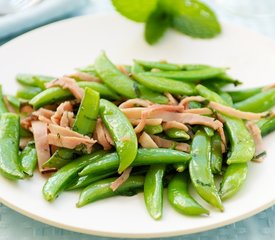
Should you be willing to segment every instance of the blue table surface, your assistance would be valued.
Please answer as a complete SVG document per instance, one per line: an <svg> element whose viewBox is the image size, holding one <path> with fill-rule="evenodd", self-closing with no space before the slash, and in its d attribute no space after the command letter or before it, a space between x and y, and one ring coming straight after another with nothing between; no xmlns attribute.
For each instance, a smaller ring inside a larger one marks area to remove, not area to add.
<svg viewBox="0 0 275 240"><path fill-rule="evenodd" d="M1 204L0 205L0 240L12 240L16 239L25 240L35 239L50 240L75 240L108 239L110 238L100 237L77 233L57 228L35 221L12 210ZM199 233L181 236L171 238L169 239L182 240L257 240L268 240L275 239L275 206L274 206L254 216L230 225L212 230ZM244 17L227 11L212 0L204 0L214 8L222 21L229 21L232 23L245 26L261 33L275 39L275 29L272 23L275 19L275 16L263 17L254 17L256 16ZM110 4L109 0L103 0L99 1L91 0L85 9L77 10L70 17L95 13L100 12L113 11L112 7ZM257 8L256 1L252 1ZM258 5L263 2L258 1Z"/></svg>

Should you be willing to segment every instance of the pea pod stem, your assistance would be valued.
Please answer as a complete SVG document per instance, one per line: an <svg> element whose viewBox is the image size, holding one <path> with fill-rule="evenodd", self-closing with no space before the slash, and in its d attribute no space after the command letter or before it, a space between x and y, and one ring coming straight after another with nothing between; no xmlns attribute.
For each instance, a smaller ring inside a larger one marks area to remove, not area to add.
<svg viewBox="0 0 275 240"><path fill-rule="evenodd" d="M192 158L189 165L190 176L194 187L198 193L204 200L220 210L223 211L223 206L217 190L215 184L213 175L211 171L210 164L210 156L211 148L210 139L204 131L198 130L193 139L192 144L192 152L191 150Z"/></svg>
<svg viewBox="0 0 275 240"><path fill-rule="evenodd" d="M98 182L93 183L87 187L81 192L78 203L77 202L77 207L83 207L83 206L88 204L99 200L108 198L119 195L128 196L132 196L136 194L141 191L142 191L144 183L144 177L142 176L130 176L119 188L114 191L110 188L111 184L117 179L115 178L110 178L98 181Z"/></svg>
<svg viewBox="0 0 275 240"><path fill-rule="evenodd" d="M177 211L182 214L189 215L196 215L209 214L209 211L203 207L189 194L188 189L189 176L188 173L178 173L171 179L168 185L168 198L169 202L173 208Z"/></svg>
<svg viewBox="0 0 275 240"><path fill-rule="evenodd" d="M133 128L127 117L121 112L117 106L107 100L101 99L100 102L100 106L99 113L102 120L104 124L110 133L113 140L115 144L116 150L119 157L120 162L118 172L121 173L128 167L129 167L134 160L136 156L138 147L137 138Z"/></svg>
<svg viewBox="0 0 275 240"><path fill-rule="evenodd" d="M162 217L163 201L163 179L165 171L166 166L164 165L152 165L149 169L145 177L144 188L144 198L146 207L151 217L157 220L161 218Z"/></svg>
<svg viewBox="0 0 275 240"><path fill-rule="evenodd" d="M156 164L172 164L177 163L188 164L191 157L190 154L176 150L160 148L156 149L142 148L138 150L137 155L135 159L131 165L132 167L137 166ZM79 174L81 176L94 173L96 174L103 173L117 169L119 163L119 159L117 153L111 153L102 158L95 161L83 169Z"/></svg>

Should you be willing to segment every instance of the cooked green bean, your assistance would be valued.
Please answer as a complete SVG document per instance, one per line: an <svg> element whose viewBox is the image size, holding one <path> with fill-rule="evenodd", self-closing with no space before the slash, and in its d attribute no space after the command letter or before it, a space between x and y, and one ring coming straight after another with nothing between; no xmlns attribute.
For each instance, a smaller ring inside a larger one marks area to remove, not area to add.
<svg viewBox="0 0 275 240"><path fill-rule="evenodd" d="M195 94L195 87L193 84L169 79L162 77L158 77L154 76L146 75L146 73L141 73L139 74L133 75L134 79L148 88L161 93L165 93L168 92L172 94L181 95L190 95Z"/></svg>
<svg viewBox="0 0 275 240"><path fill-rule="evenodd" d="M178 151L176 150L160 148L156 149L143 148L139 149L136 157L131 166L137 166L157 164L170 164L177 163L188 164L191 156L187 153ZM81 176L94 173L105 173L109 171L112 171L118 168L119 164L119 159L117 153L111 153L102 158L95 161L83 169L79 174Z"/></svg>
<svg viewBox="0 0 275 240"><path fill-rule="evenodd" d="M19 151L19 115L12 113L2 113L0 119L0 172L5 176L12 179L21 179L25 177L21 169L20 164L18 153Z"/></svg>
<svg viewBox="0 0 275 240"><path fill-rule="evenodd" d="M220 188L219 193L222 200L225 200L231 197L238 192L241 187L244 183L246 179L248 168L247 163L238 163L240 164L235 163L228 166L223 177Z"/></svg>
<svg viewBox="0 0 275 240"><path fill-rule="evenodd" d="M138 145L137 141L137 137L131 124L128 119L120 110L117 106L107 100L101 99L100 102L99 114L104 124L110 133L115 144L117 153L120 161L119 165L118 172L121 173L133 162L136 156L137 152Z"/></svg>
<svg viewBox="0 0 275 240"><path fill-rule="evenodd" d="M138 63L135 61L131 68L131 74L136 74L141 73L145 71L143 67Z"/></svg>
<svg viewBox="0 0 275 240"><path fill-rule="evenodd" d="M63 167L50 177L45 184L42 191L43 193L44 198L48 201L53 201L63 190L67 188L74 179L78 176L78 172L82 170L84 167L88 165L92 162L105 155L107 153L103 151L97 151L97 152L87 155L85 155L76 159Z"/></svg>
<svg viewBox="0 0 275 240"><path fill-rule="evenodd" d="M154 134L158 134L162 132L163 132L163 128L162 125L147 125L144 127L144 131L149 134L156 135Z"/></svg>
<svg viewBox="0 0 275 240"><path fill-rule="evenodd" d="M35 147L35 143L33 142L29 142L27 146L24 148L19 157L21 165L22 171L28 175L28 176L32 176L35 169L36 169L37 163L37 153Z"/></svg>
<svg viewBox="0 0 275 240"><path fill-rule="evenodd" d="M187 215L196 215L209 214L209 211L203 207L189 194L188 189L189 175L186 173L178 173L171 179L168 185L168 198L169 202L174 209L180 213Z"/></svg>
<svg viewBox="0 0 275 240"><path fill-rule="evenodd" d="M144 186L144 198L146 207L151 217L157 220L161 218L162 217L163 203L163 179L165 171L166 166L164 165L152 165L149 169L145 177Z"/></svg>
<svg viewBox="0 0 275 240"><path fill-rule="evenodd" d="M189 165L190 176L194 187L198 193L204 200L220 210L223 211L223 206L217 190L215 185L214 178L211 171L210 162L210 156L211 148L210 139L204 131L198 130L193 139L192 144L192 151L191 149L192 158Z"/></svg>
<svg viewBox="0 0 275 240"><path fill-rule="evenodd" d="M262 87L258 87L254 88L246 89L241 90L229 91L226 92L231 96L234 103L242 101L259 93L262 91Z"/></svg>
<svg viewBox="0 0 275 240"><path fill-rule="evenodd" d="M268 110L274 106L275 106L275 90L274 88L259 93L248 98L240 102L237 102L234 107L242 111L257 112L263 112Z"/></svg>
<svg viewBox="0 0 275 240"><path fill-rule="evenodd" d="M103 199L119 195L128 196L132 196L142 191L144 183L144 177L142 176L130 176L125 182L114 191L110 188L111 184L117 179L115 178L110 178L98 181L98 182L93 183L87 187L81 192L78 203L77 202L77 207L81 207L90 203Z"/></svg>

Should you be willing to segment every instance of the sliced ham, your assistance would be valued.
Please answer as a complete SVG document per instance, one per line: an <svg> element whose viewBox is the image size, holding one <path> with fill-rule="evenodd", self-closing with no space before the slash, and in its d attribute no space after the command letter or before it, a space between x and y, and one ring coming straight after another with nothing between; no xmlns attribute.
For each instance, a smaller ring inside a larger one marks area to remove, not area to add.
<svg viewBox="0 0 275 240"><path fill-rule="evenodd" d="M110 142L111 141L111 137L108 136L109 134L103 123L101 119L98 119L96 124L96 128L94 133L94 137L98 142L99 144L103 146L104 150L108 150L112 148L113 142L114 141Z"/></svg>
<svg viewBox="0 0 275 240"><path fill-rule="evenodd" d="M31 140L32 142L33 138L31 137L27 137L23 138L20 138L20 140L19 145L20 149L24 149Z"/></svg>
<svg viewBox="0 0 275 240"><path fill-rule="evenodd" d="M64 136L57 134L50 133L49 135L48 133L48 143L51 145L53 145L58 147L62 147L70 149L76 149L80 146L82 151L82 146L85 146L85 151L86 149L87 153L91 153L93 145L97 142L96 141L87 137L81 136L83 137Z"/></svg>
<svg viewBox="0 0 275 240"><path fill-rule="evenodd" d="M231 107L227 106L214 102L210 101L209 106L217 111L226 115L238 118L249 120L258 120L267 116L267 113L260 113L244 112Z"/></svg>
<svg viewBox="0 0 275 240"><path fill-rule="evenodd" d="M164 123L163 122L163 126L162 124L164 130L167 130L173 128L179 129L187 132L189 130L187 126L185 124L175 121L169 121Z"/></svg>
<svg viewBox="0 0 275 240"><path fill-rule="evenodd" d="M99 78L94 76L87 73L81 72L75 72L77 73L73 73L65 76L67 77L75 79L82 81L94 82L98 82L98 83L102 82Z"/></svg>
<svg viewBox="0 0 275 240"><path fill-rule="evenodd" d="M33 115L30 115L30 116L23 118L20 120L20 123L23 128L28 130L30 129L32 125L32 121L38 120L38 117Z"/></svg>
<svg viewBox="0 0 275 240"><path fill-rule="evenodd" d="M74 114L73 112L65 111L62 115L62 116L60 120L60 126L63 127L72 127L74 122Z"/></svg>
<svg viewBox="0 0 275 240"><path fill-rule="evenodd" d="M263 161L265 156L265 152L263 140L261 134L261 132L259 128L254 122L250 121L248 122L247 122L246 126L251 134L253 138L256 148L255 155L253 160L259 162Z"/></svg>
<svg viewBox="0 0 275 240"><path fill-rule="evenodd" d="M164 93L164 94L168 99L169 100L168 104L171 105L178 105L178 101L174 98L172 94L168 93Z"/></svg>
<svg viewBox="0 0 275 240"><path fill-rule="evenodd" d="M38 115L38 120L47 124L51 124L53 122L48 118L47 118L42 115L40 115L39 117Z"/></svg>
<svg viewBox="0 0 275 240"><path fill-rule="evenodd" d="M56 86L59 86L63 88L63 89L67 89L74 95L76 99L80 100L82 99L84 94L84 90L78 86L75 80L71 78L67 77L64 76L64 77L59 78L52 81L46 84L46 87L49 88Z"/></svg>
<svg viewBox="0 0 275 240"><path fill-rule="evenodd" d="M54 111L43 108L40 108L39 110L32 112L32 115L37 116L37 117L42 116L49 119L56 113Z"/></svg>
<svg viewBox="0 0 275 240"><path fill-rule="evenodd" d="M110 188L114 191L116 191L129 177L132 170L132 167L128 167L111 185Z"/></svg>
<svg viewBox="0 0 275 240"><path fill-rule="evenodd" d="M196 108L192 109L187 109L183 111L186 113L191 113L205 115L211 115L213 113L211 109L207 108Z"/></svg>
<svg viewBox="0 0 275 240"><path fill-rule="evenodd" d="M130 99L120 104L119 107L121 109L130 108L139 106L140 107L148 107L154 104L148 100L146 100L137 98L135 99Z"/></svg>
<svg viewBox="0 0 275 240"><path fill-rule="evenodd" d="M139 144L144 148L158 148L157 144L154 141L151 137L150 135L145 132L143 132L139 138Z"/></svg>
<svg viewBox="0 0 275 240"><path fill-rule="evenodd" d="M158 118L154 119L147 119L145 120L145 124L148 125L154 126L159 125L162 123L162 119L161 118ZM138 125L141 121L141 119L129 119L129 120L133 126L134 126Z"/></svg>
<svg viewBox="0 0 275 240"><path fill-rule="evenodd" d="M71 102L70 101L66 101L62 103L57 107L56 111L51 117L52 122L58 125L60 125L60 123L62 116L65 111L70 112L74 111L73 110L73 106Z"/></svg>
<svg viewBox="0 0 275 240"><path fill-rule="evenodd" d="M33 107L27 104L25 104L21 106L20 109L20 113L29 114L33 112Z"/></svg>
<svg viewBox="0 0 275 240"><path fill-rule="evenodd" d="M182 101L178 104L181 106L185 106L187 108L189 102L195 101L196 102L201 102L205 101L205 98L204 98L200 96L189 96L191 97L187 97L181 100Z"/></svg>
<svg viewBox="0 0 275 240"><path fill-rule="evenodd" d="M156 144L158 147L163 148L172 148L177 150L186 152L190 152L190 145L186 143L181 143L174 141L162 138L158 136L154 135L150 135L150 136Z"/></svg>
<svg viewBox="0 0 275 240"><path fill-rule="evenodd" d="M63 136L72 137L85 137L90 138L74 131L69 128L65 127L62 127L58 125L54 124L50 124L49 123L48 128L50 132L50 133Z"/></svg>
<svg viewBox="0 0 275 240"><path fill-rule="evenodd" d="M142 112L146 110L148 108L142 107L134 107L130 108L124 108L120 110L125 114L128 119L141 119Z"/></svg>
<svg viewBox="0 0 275 240"><path fill-rule="evenodd" d="M38 162L39 171L42 172L47 171L47 169L45 169L42 167L45 162L50 158L50 149L48 140L47 136L48 132L47 124L40 121L32 121L32 126L33 134L35 142L35 147L37 152Z"/></svg>

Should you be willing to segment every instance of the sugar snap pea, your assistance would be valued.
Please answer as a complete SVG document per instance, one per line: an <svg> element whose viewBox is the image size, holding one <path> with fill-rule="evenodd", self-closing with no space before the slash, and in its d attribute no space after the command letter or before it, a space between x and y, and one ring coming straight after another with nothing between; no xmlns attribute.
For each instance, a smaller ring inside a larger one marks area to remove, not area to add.
<svg viewBox="0 0 275 240"><path fill-rule="evenodd" d="M131 124L126 116L121 112L117 106L107 100L101 99L100 102L99 114L104 124L110 133L115 144L116 150L118 154L120 161L118 172L120 173L124 171L134 160L136 156L137 152L138 145L137 141L137 137Z"/></svg>
<svg viewBox="0 0 275 240"><path fill-rule="evenodd" d="M180 213L187 215L196 215L209 214L209 211L203 207L189 194L188 189L189 176L188 173L178 173L171 179L168 185L168 198L169 202L174 209Z"/></svg>
<svg viewBox="0 0 275 240"><path fill-rule="evenodd" d="M19 157L21 165L22 171L28 175L28 176L32 176L35 169L37 165L37 155L34 142L29 142L27 146L24 148Z"/></svg>
<svg viewBox="0 0 275 240"><path fill-rule="evenodd" d="M191 83L182 82L165 78L164 77L152 76L146 74L148 73L141 73L139 74L133 75L134 79L148 88L156 91L162 93L168 92L172 94L181 95L190 95L195 94L195 86Z"/></svg>
<svg viewBox="0 0 275 240"><path fill-rule="evenodd" d="M265 136L270 133L270 132L275 131L275 117L270 118L264 119L258 121L257 124L261 131L261 135L264 136Z"/></svg>
<svg viewBox="0 0 275 240"><path fill-rule="evenodd" d="M248 98L242 101L236 103L234 106L238 109L242 111L257 112L263 112L268 110L274 106L275 106L275 90L274 88L259 93Z"/></svg>
<svg viewBox="0 0 275 240"><path fill-rule="evenodd" d="M166 97L152 91L141 85L137 83L127 76L119 71L115 65L108 59L105 53L103 53L95 60L95 68L100 77L105 84L116 92L125 97L130 98L141 98L149 100L153 102L160 103L166 103L169 101Z"/></svg>
<svg viewBox="0 0 275 240"><path fill-rule="evenodd" d="M34 87L42 88L43 89L45 88L44 84L55 79L55 77L41 75L23 74L17 74L16 77L17 82L18 82L23 85Z"/></svg>
<svg viewBox="0 0 275 240"><path fill-rule="evenodd" d="M225 200L231 197L238 192L241 187L244 183L246 179L248 168L247 163L236 163L228 166L224 174L221 184L219 192L220 196L222 200Z"/></svg>
<svg viewBox="0 0 275 240"><path fill-rule="evenodd" d="M110 188L111 184L117 179L115 178L110 178L98 181L98 182L93 183L87 187L81 192L78 203L77 202L77 207L83 207L83 206L88 204L99 200L109 198L115 196L121 195L126 196L132 196L143 190L144 181L144 177L142 176L130 176L119 188L114 191Z"/></svg>
<svg viewBox="0 0 275 240"><path fill-rule="evenodd" d="M16 96L16 97L24 99L29 100L33 98L37 95L43 91L42 89L37 87L32 87L29 86L25 87L21 87L18 91L17 89Z"/></svg>
<svg viewBox="0 0 275 240"><path fill-rule="evenodd" d="M73 96L69 90L60 88L61 87L52 87L54 88L49 88L43 91L30 100L29 103L36 109L48 104L50 104L61 101L74 98L73 97ZM101 97L109 99L114 100L119 98L119 96L110 89L104 85L100 83L94 82L79 82L77 83L81 88L85 89L86 87L94 90L100 93Z"/></svg>
<svg viewBox="0 0 275 240"><path fill-rule="evenodd" d="M92 162L105 155L107 153L104 151L98 151L91 154L80 157L79 158L72 161L68 164L63 167L55 173L48 179L43 187L43 190L42 190L44 198L48 201L53 201L63 190L67 188L68 185L78 176L78 172L82 170L85 166L89 165Z"/></svg>
<svg viewBox="0 0 275 240"><path fill-rule="evenodd" d="M2 86L1 84L0 87L0 116L3 112L4 113L8 112L7 108L3 99Z"/></svg>
<svg viewBox="0 0 275 240"><path fill-rule="evenodd" d="M162 164L160 165L152 165L149 169L145 177L144 186L144 198L146 207L151 217L157 220L161 218L162 217L163 203L163 179L165 171L166 166Z"/></svg>
<svg viewBox="0 0 275 240"><path fill-rule="evenodd" d="M238 163L250 161L253 157L255 152L255 144L250 133L249 133L242 120L221 114L223 119L225 120L225 124L229 137L230 142L231 144L230 155L226 162L229 164L234 163ZM214 101L221 104L228 105L219 95L212 91L201 85L197 85L196 88L200 95L204 97L210 101Z"/></svg>
<svg viewBox="0 0 275 240"><path fill-rule="evenodd" d="M21 179L25 177L21 169L18 155L19 149L19 115L12 113L2 113L0 117L0 172L5 176L12 179Z"/></svg>
<svg viewBox="0 0 275 240"><path fill-rule="evenodd" d="M215 185L214 178L211 171L210 164L210 156L211 148L210 139L204 131L198 130L195 135L192 142L192 151L191 149L192 158L189 165L189 170L191 179L194 187L198 193L204 200L220 210L223 211L223 206L217 190Z"/></svg>
<svg viewBox="0 0 275 240"><path fill-rule="evenodd" d="M225 73L225 69L223 68L203 68L201 69L185 71L164 71L152 72L148 72L144 73L144 75L157 77L173 79L183 81L195 81L209 79L220 75Z"/></svg>
<svg viewBox="0 0 275 240"><path fill-rule="evenodd" d="M165 130L165 134L170 138L178 140L185 141L190 139L190 136L184 131L180 129L174 128L169 129Z"/></svg>
<svg viewBox="0 0 275 240"><path fill-rule="evenodd" d="M262 91L262 87L258 87L254 88L240 90L232 91L227 91L227 93L231 96L234 103L242 101L259 93Z"/></svg>
<svg viewBox="0 0 275 240"><path fill-rule="evenodd" d="M147 125L144 127L144 131L149 134L153 134L152 135L161 133L163 130L163 129L162 125Z"/></svg>
<svg viewBox="0 0 275 240"><path fill-rule="evenodd" d="M214 134L214 130L211 128L207 127L203 127L204 130L209 137L212 137Z"/></svg>
<svg viewBox="0 0 275 240"><path fill-rule="evenodd" d="M221 174L222 168L222 163L223 159L222 152L222 142L219 134L215 133L211 138L211 170L213 174Z"/></svg>
<svg viewBox="0 0 275 240"><path fill-rule="evenodd" d="M134 63L131 68L131 74L136 74L141 73L145 71L142 65L141 66L138 62L134 61Z"/></svg>
<svg viewBox="0 0 275 240"><path fill-rule="evenodd" d="M142 148L139 149L136 157L131 166L137 166L157 164L170 164L177 163L188 164L191 157L190 154L176 150L160 148L156 149ZM111 153L97 160L90 164L82 170L79 174L81 176L94 173L105 173L117 169L119 163L119 159L117 153Z"/></svg>

